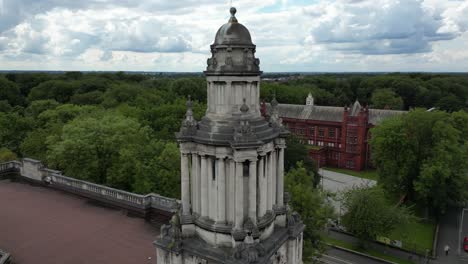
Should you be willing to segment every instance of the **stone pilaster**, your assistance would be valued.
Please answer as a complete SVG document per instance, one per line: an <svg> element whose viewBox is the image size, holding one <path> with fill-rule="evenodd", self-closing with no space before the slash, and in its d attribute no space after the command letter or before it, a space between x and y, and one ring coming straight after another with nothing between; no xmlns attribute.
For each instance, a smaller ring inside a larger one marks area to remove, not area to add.
<svg viewBox="0 0 468 264"><path fill-rule="evenodd" d="M191 178L192 202L191 200L192 208L192 212L200 214L200 163L200 159L198 154L196 153L192 153L192 161L191 174Z"/></svg>
<svg viewBox="0 0 468 264"><path fill-rule="evenodd" d="M277 164L277 170L278 168L277 175L277 198L276 202L278 206L283 206L284 204L284 152L284 148L279 148L278 151L279 152Z"/></svg>
<svg viewBox="0 0 468 264"><path fill-rule="evenodd" d="M202 157L201 155L201 215L204 216L208 217L209 215L209 207L208 188L208 184L207 161L207 157L203 155Z"/></svg>
<svg viewBox="0 0 468 264"><path fill-rule="evenodd" d="M225 172L226 170L224 157L222 157L217 159L217 174L218 172L217 180L218 186L217 191L218 191L217 195L218 199L218 214L217 221L221 222L225 222L226 220L226 183Z"/></svg>
<svg viewBox="0 0 468 264"><path fill-rule="evenodd" d="M255 224L256 223L257 213L257 161L255 160L250 160L249 169L249 216Z"/></svg>
<svg viewBox="0 0 468 264"><path fill-rule="evenodd" d="M258 218L262 217L266 213L267 195L266 182L264 160L265 162L265 156L261 156L258 162L258 180L259 184L258 187L258 198L259 196L258 203Z"/></svg>
<svg viewBox="0 0 468 264"><path fill-rule="evenodd" d="M189 165L189 157L187 153L182 153L181 158L181 188L182 208L182 212L185 216L190 214L190 187L189 170L190 172Z"/></svg>
<svg viewBox="0 0 468 264"><path fill-rule="evenodd" d="M235 214L235 228L240 230L242 227L244 219L244 213L243 180L243 163L241 162L236 161L235 172L236 170L235 180L236 184L235 189L236 197L235 209L236 207Z"/></svg>

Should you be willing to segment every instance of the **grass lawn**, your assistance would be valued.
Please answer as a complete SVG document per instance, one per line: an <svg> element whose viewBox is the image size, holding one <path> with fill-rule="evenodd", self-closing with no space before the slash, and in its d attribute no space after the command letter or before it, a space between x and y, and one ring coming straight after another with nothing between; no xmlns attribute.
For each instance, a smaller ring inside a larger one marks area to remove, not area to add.
<svg viewBox="0 0 468 264"><path fill-rule="evenodd" d="M326 243L334 245L348 249L362 253L376 257L389 261L401 264L414 264L414 262L407 260L401 259L396 257L381 253L371 249L363 249L350 243L345 242L335 239L328 237L324 237L323 239Z"/></svg>
<svg viewBox="0 0 468 264"><path fill-rule="evenodd" d="M378 180L378 175L376 170L356 171L346 169L338 168L334 168L324 167L323 169L336 172L350 175L362 178L373 180Z"/></svg>
<svg viewBox="0 0 468 264"><path fill-rule="evenodd" d="M402 241L402 246L403 248L411 251L415 251L421 254L425 254L426 249L432 250L432 245L435 233L436 224L431 222L422 221L418 221L399 227L392 232L389 236L390 239Z"/></svg>

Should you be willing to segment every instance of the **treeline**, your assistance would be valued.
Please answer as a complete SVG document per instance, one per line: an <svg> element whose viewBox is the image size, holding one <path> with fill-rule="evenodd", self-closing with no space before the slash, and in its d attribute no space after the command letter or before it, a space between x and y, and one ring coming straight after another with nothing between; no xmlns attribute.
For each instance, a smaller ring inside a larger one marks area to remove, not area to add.
<svg viewBox="0 0 468 264"><path fill-rule="evenodd" d="M84 74L77 72L70 72L65 74L45 74L41 73L23 74L7 74L0 77L0 160L8 160L20 157L29 157L41 160L49 167L62 170L66 175L130 191L141 193L155 192L165 196L179 197L180 166L179 153L174 136L186 111L185 102L188 94L195 98L194 113L198 119L202 116L206 107L206 84L202 78L171 78L119 73L113 74Z"/></svg>
<svg viewBox="0 0 468 264"><path fill-rule="evenodd" d="M179 128L186 111L185 102L189 94L194 101L194 113L197 120L202 117L206 108L206 83L203 77L194 75L153 75L114 73L94 73L69 72L62 74L30 73L7 73L0 76L0 161L23 157L37 158L49 166L63 171L66 175L140 193L156 192L165 195L178 197L179 193L179 156L174 134ZM262 82L261 96L270 101L275 93L281 103L303 104L309 91L314 95L316 103L322 105L349 105L357 98L363 103L378 107L405 108L419 106L427 108L435 106L448 111L467 109L468 77L464 75L401 74L367 75L325 74L327 75L294 76L284 83ZM293 159L290 163L294 165L298 157L289 156Z"/></svg>
<svg viewBox="0 0 468 264"><path fill-rule="evenodd" d="M319 105L341 106L350 105L357 99L364 105L368 105L373 108L389 108L397 110L406 110L419 107L428 108L436 107L446 111L455 111L468 108L468 74L427 74L419 73L405 74L395 73L378 75L374 74L329 74L294 77L288 82L262 83L262 96L271 99L276 92L277 100L281 103L304 104L308 93L311 92L315 99L315 103Z"/></svg>

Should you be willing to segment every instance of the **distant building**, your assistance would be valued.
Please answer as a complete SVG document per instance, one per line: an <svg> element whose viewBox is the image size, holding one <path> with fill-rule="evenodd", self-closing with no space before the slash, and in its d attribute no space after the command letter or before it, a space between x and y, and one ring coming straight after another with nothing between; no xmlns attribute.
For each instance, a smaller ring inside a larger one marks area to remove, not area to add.
<svg viewBox="0 0 468 264"><path fill-rule="evenodd" d="M279 104L278 108L280 117L283 119L284 125L288 127L291 132L303 139L303 142L309 146L309 154L317 163L319 167L328 166L349 169L359 171L371 166L370 161L370 151L368 142L370 138L369 130L386 118L406 113L406 111L402 111L382 109L371 109L362 106L357 99L351 108L343 107L319 106L315 104L313 96L309 93L305 105L283 104ZM264 107L264 114L267 114L266 104Z"/></svg>

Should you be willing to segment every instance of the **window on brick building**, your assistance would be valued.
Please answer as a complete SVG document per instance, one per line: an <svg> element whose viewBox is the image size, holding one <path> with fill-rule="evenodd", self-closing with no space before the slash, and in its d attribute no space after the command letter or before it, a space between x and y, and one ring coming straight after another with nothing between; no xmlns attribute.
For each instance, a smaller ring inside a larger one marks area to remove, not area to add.
<svg viewBox="0 0 468 264"><path fill-rule="evenodd" d="M315 132L315 127L310 127L309 130L309 134L312 136L314 136Z"/></svg>
<svg viewBox="0 0 468 264"><path fill-rule="evenodd" d="M320 137L324 137L324 128L319 128L318 132L318 136Z"/></svg>
<svg viewBox="0 0 468 264"><path fill-rule="evenodd" d="M352 170L355 166L354 161L352 160L347 160L346 163L346 168L351 168Z"/></svg>
<svg viewBox="0 0 468 264"><path fill-rule="evenodd" d="M334 138L335 136L335 129L333 128L334 129L329 129L328 131L328 135L330 138Z"/></svg>

